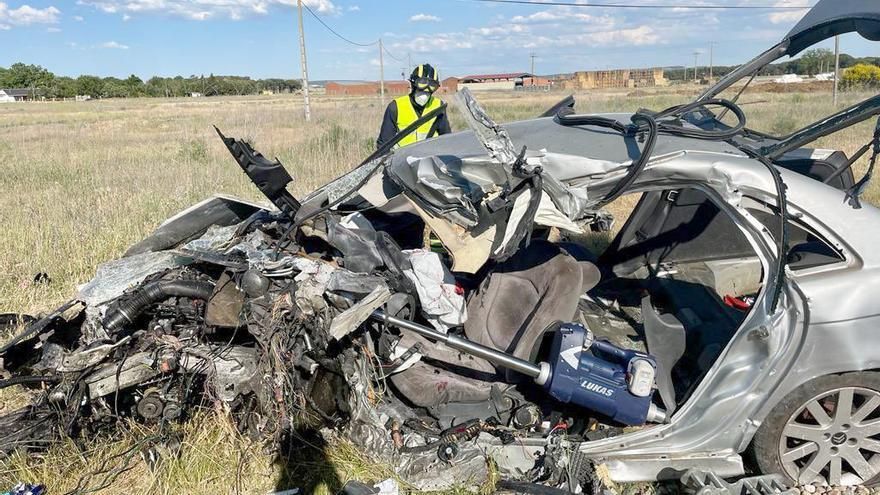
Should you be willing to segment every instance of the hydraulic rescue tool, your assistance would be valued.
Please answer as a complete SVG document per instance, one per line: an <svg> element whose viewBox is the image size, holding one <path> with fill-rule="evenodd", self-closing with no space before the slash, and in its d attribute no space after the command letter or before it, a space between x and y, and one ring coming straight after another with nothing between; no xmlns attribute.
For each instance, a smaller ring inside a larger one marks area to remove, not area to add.
<svg viewBox="0 0 880 495"><path fill-rule="evenodd" d="M595 339L591 331L580 324L562 323L556 330L547 362L534 363L454 335L445 334L411 321L387 315L380 311L374 311L371 318L404 330L410 331L464 353L484 359L494 364L529 376L546 390L551 397L563 403L570 403L592 410L620 423L628 425L640 425L648 422L661 423L667 420L666 412L652 402L657 364L652 356L635 351L620 348L606 341Z"/></svg>

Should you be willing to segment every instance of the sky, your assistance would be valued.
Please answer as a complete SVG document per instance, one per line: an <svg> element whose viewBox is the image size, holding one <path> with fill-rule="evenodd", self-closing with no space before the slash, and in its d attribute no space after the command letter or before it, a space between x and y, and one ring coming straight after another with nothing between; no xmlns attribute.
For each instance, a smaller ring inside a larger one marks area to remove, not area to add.
<svg viewBox="0 0 880 495"><path fill-rule="evenodd" d="M711 45L715 65L741 64L778 41L806 11L802 10L769 10L623 9L486 3L469 0L304 0L328 26L355 43L366 44L382 39L387 51L384 56L386 79L398 79L409 64L430 63L440 69L441 76L530 71L532 53L538 75L610 68L693 65L696 51L699 65L708 65ZM213 74L290 78L301 77L295 0L0 0L0 68L18 62L39 64L59 75L76 76L82 74L125 77L132 73L140 77ZM304 17L309 77L313 80L340 79L379 79L379 45L356 46L339 39L306 11ZM618 0L625 3L707 5L813 5L817 0ZM878 55L877 47L853 34L842 37L841 50L857 56Z"/></svg>

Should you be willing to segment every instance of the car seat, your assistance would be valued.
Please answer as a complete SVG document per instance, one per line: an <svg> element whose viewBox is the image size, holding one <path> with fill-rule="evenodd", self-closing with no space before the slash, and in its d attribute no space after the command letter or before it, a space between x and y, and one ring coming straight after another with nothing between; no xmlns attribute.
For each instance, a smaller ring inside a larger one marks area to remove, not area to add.
<svg viewBox="0 0 880 495"><path fill-rule="evenodd" d="M468 299L468 318L464 326L465 335L472 341L510 353L523 359L534 360L545 332L557 321L572 321L580 296L599 282L600 273L596 265L574 252L547 241L536 240L506 261L495 266ZM414 405L430 408L449 401L476 402L489 400L493 386L499 381L514 382L521 378L516 373L496 367L481 359L464 355L414 335L404 335L400 345L419 345L423 352L424 359L409 369L390 378L392 382Z"/></svg>

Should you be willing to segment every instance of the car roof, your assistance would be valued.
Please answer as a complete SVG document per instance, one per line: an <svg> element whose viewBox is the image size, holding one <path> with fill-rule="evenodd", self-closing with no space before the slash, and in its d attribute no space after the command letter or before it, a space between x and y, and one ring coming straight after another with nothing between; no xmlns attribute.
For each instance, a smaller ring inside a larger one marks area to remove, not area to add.
<svg viewBox="0 0 880 495"><path fill-rule="evenodd" d="M855 31L865 38L874 41L880 41L880 4L875 0L821 0L799 21L783 40L788 40L789 44L786 55L793 56L816 43L837 35Z"/></svg>

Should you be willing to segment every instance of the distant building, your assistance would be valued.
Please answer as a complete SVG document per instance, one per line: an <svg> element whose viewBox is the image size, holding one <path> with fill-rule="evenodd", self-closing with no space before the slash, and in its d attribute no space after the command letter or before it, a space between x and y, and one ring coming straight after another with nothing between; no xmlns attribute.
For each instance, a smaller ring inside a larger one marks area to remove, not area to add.
<svg viewBox="0 0 880 495"><path fill-rule="evenodd" d="M75 101L80 102L84 102L91 101L92 99L91 95L76 95L75 97Z"/></svg>
<svg viewBox="0 0 880 495"><path fill-rule="evenodd" d="M835 73L833 72L827 72L829 73L823 73L817 74L813 77L818 81L833 81L835 78Z"/></svg>
<svg viewBox="0 0 880 495"><path fill-rule="evenodd" d="M327 82L325 86L325 91L328 96L368 96L379 95L381 92L381 86L379 82L364 82L360 81L348 82L334 82ZM409 93L410 89L409 81L385 81L385 95L394 96L403 95Z"/></svg>
<svg viewBox="0 0 880 495"><path fill-rule="evenodd" d="M521 72L517 73L483 74L465 76L458 78L458 87L465 87L473 91L498 90L511 90L542 87L543 88L549 88L553 83L549 79L539 77L528 73Z"/></svg>
<svg viewBox="0 0 880 495"><path fill-rule="evenodd" d="M0 89L0 103L4 103L22 101L28 101L33 99L33 92L29 89Z"/></svg>
<svg viewBox="0 0 880 495"><path fill-rule="evenodd" d="M199 98L203 97L203 94L199 92L194 92L190 93L190 95L191 98Z"/></svg>
<svg viewBox="0 0 880 495"><path fill-rule="evenodd" d="M441 81L440 93L454 93L458 91L459 83L459 78L455 77L449 77Z"/></svg>
<svg viewBox="0 0 880 495"><path fill-rule="evenodd" d="M637 88L663 86L668 85L668 81L665 77L663 68L651 68L647 69L627 69L584 71L577 72L569 79L564 82L563 86L567 89L598 89L621 88Z"/></svg>

